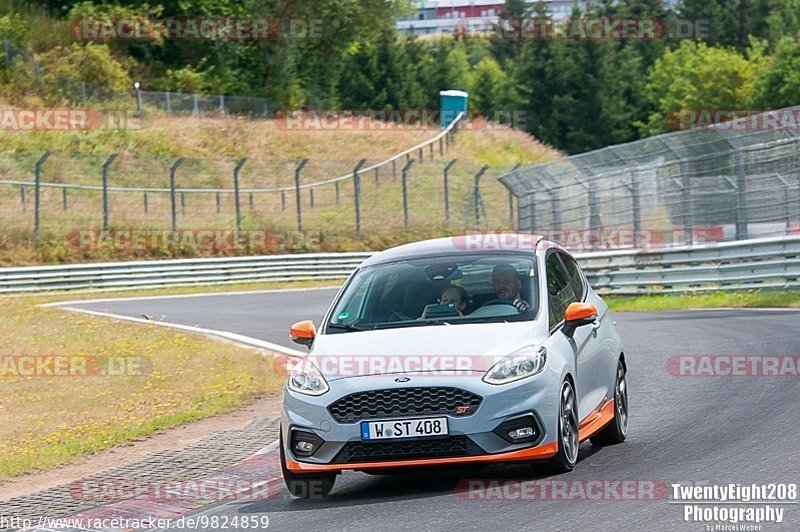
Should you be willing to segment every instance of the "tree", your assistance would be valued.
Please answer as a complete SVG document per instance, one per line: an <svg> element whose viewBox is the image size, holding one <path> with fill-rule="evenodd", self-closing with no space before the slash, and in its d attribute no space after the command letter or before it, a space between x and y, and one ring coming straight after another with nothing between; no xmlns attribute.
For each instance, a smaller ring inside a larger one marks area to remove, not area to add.
<svg viewBox="0 0 800 532"><path fill-rule="evenodd" d="M766 60L764 66L760 71L758 77L755 81L753 104L754 109L775 109L793 106L800 104L800 38L790 37L782 37L777 46L774 56Z"/></svg>
<svg viewBox="0 0 800 532"><path fill-rule="evenodd" d="M733 49L711 46L701 42L683 41L676 50L666 52L653 66L648 73L646 86L648 99L655 109L645 124L640 124L640 133L651 135L670 131L670 126L681 111L725 110L730 111L746 110L752 98L755 74L753 66L745 57Z"/></svg>

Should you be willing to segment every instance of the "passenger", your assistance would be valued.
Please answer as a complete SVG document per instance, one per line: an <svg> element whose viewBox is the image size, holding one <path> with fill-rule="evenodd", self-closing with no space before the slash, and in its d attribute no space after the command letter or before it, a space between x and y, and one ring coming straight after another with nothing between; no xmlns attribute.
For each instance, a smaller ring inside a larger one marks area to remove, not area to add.
<svg viewBox="0 0 800 532"><path fill-rule="evenodd" d="M494 267L492 274L492 281L497 299L508 300L521 313L530 310L530 305L520 297L521 281L517 272L516 268L509 264L499 264Z"/></svg>
<svg viewBox="0 0 800 532"><path fill-rule="evenodd" d="M439 303L430 304L425 306L421 317L426 319L428 310L440 304L442 305L453 304L458 315L462 316L469 303L470 299L468 292L463 287L455 285L449 285L442 293L439 299Z"/></svg>

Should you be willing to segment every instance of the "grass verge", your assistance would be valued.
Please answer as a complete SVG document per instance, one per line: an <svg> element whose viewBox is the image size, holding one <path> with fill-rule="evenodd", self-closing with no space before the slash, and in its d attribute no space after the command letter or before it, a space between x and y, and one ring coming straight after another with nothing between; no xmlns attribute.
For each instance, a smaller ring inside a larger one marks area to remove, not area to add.
<svg viewBox="0 0 800 532"><path fill-rule="evenodd" d="M637 311L656 311L707 308L800 308L800 292L772 292L756 290L749 291L717 292L690 294L668 294L633 296L606 296L605 299L612 311L618 312Z"/></svg>
<svg viewBox="0 0 800 532"><path fill-rule="evenodd" d="M190 421L196 420L236 408L261 395L278 393L284 379L273 370L272 361L260 352L225 341L181 332L155 325L146 325L66 312L55 308L42 308L40 304L52 301L99 297L96 293L0 297L0 334L5 340L0 353L0 481L32 471L49 469L66 463L76 457L117 445ZM49 357L68 356L84 362L88 370L73 375L15 376L18 369L29 370L30 366L21 364L21 356ZM134 296L192 293L192 289L134 291L124 294ZM255 289L252 284L230 287L196 287L196 291ZM262 283L258 288L276 288L296 285ZM108 371L110 361L116 362L117 372Z"/></svg>

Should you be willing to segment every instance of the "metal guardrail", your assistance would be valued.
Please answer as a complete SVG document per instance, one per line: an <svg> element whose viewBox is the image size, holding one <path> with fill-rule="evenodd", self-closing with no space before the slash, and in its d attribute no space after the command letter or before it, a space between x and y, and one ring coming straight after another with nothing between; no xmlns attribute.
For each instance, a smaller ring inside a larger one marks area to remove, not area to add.
<svg viewBox="0 0 800 532"><path fill-rule="evenodd" d="M696 291L800 288L800 237L792 236L648 250L627 250L575 253L591 284L601 293L627 295L650 293L675 293ZM11 293L85 289L124 289L266 281L341 280L373 253L356 252L201 259L168 260L30 267L0 269L0 293Z"/></svg>

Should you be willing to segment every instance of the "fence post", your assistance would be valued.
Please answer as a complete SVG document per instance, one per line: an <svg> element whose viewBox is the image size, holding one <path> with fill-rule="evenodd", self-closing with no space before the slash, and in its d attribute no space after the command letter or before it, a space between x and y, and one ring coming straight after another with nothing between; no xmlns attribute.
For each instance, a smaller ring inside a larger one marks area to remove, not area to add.
<svg viewBox="0 0 800 532"><path fill-rule="evenodd" d="M443 139L440 137L438 141L439 148L439 152L440 156L443 156Z"/></svg>
<svg viewBox="0 0 800 532"><path fill-rule="evenodd" d="M184 158L178 158L173 164L170 170L170 192L171 214L172 232L177 234L177 221L176 198L176 191L175 174L179 166L184 162Z"/></svg>
<svg viewBox="0 0 800 532"><path fill-rule="evenodd" d="M39 62L35 60L34 64L35 84L35 85L37 89L41 90L41 66Z"/></svg>
<svg viewBox="0 0 800 532"><path fill-rule="evenodd" d="M148 197L147 192L144 192L143 195L143 205L144 213L147 214L148 212Z"/></svg>
<svg viewBox="0 0 800 532"><path fill-rule="evenodd" d="M480 228L480 212L483 207L479 187L479 182L480 178L491 166L485 163L476 174L474 177L474 187L473 192L474 204L476 223L476 228Z"/></svg>
<svg viewBox="0 0 800 532"><path fill-rule="evenodd" d="M20 185L21 200L21 204L23 212L25 212L26 208L26 196L25 187L24 185Z"/></svg>
<svg viewBox="0 0 800 532"><path fill-rule="evenodd" d="M102 197L103 219L103 231L108 232L109 210L108 185L108 168L116 158L118 154L111 154L102 166Z"/></svg>
<svg viewBox="0 0 800 532"><path fill-rule="evenodd" d="M186 192L181 192L181 212L182 216L185 216L186 212L185 213L186 207Z"/></svg>
<svg viewBox="0 0 800 532"><path fill-rule="evenodd" d="M240 199L239 174L241 169L248 159L246 157L239 160L236 165L233 172L234 188L234 196L237 236L237 242L238 240L238 235L241 231L241 216Z"/></svg>
<svg viewBox="0 0 800 532"><path fill-rule="evenodd" d="M514 196L510 187L508 187L509 203L509 218L510 228L514 229L513 228L514 224L514 203L513 205ZM521 167L521 163L516 163L512 168L510 173L518 172L516 171Z"/></svg>
<svg viewBox="0 0 800 532"><path fill-rule="evenodd" d="M136 105L136 109L137 113L141 113L141 102L141 92L137 82L135 89Z"/></svg>
<svg viewBox="0 0 800 532"><path fill-rule="evenodd" d="M62 186L62 210L67 212L68 208L68 202L67 197L68 195L66 186Z"/></svg>
<svg viewBox="0 0 800 532"><path fill-rule="evenodd" d="M559 200L560 200L558 192L550 189L552 211L553 227L554 231L560 231L561 227L561 212L559 204Z"/></svg>
<svg viewBox="0 0 800 532"><path fill-rule="evenodd" d="M218 190L215 194L216 212L218 214L220 213L221 209L221 200L220 193Z"/></svg>
<svg viewBox="0 0 800 532"><path fill-rule="evenodd" d="M335 184L335 197L336 205L339 205L340 199L340 186L339 181L337 181L333 184Z"/></svg>
<svg viewBox="0 0 800 532"><path fill-rule="evenodd" d="M639 248L641 245L641 213L639 191L639 185L637 177L638 172L631 172L631 182L625 185L631 193L633 226L634 238L633 242L634 248Z"/></svg>
<svg viewBox="0 0 800 532"><path fill-rule="evenodd" d="M10 68L10 42L8 38L4 38L3 40L4 56L4 64L6 68Z"/></svg>
<svg viewBox="0 0 800 532"><path fill-rule="evenodd" d="M360 201L360 178L359 171L366 162L366 159L361 159L353 170L354 192L355 221L356 227L355 226L356 235L360 235L361 233Z"/></svg>
<svg viewBox="0 0 800 532"><path fill-rule="evenodd" d="M735 154L736 174L737 204L736 227L736 240L743 240L748 238L748 223L746 199L746 177L744 163L742 159L740 148L735 148Z"/></svg>
<svg viewBox="0 0 800 532"><path fill-rule="evenodd" d="M449 226L450 220L449 190L448 180L449 172L452 167L457 161L457 159L453 159L444 167L443 174L444 198L445 220L447 226Z"/></svg>
<svg viewBox="0 0 800 532"><path fill-rule="evenodd" d="M225 97L224 95L220 95L219 98L219 111L224 114L225 110Z"/></svg>
<svg viewBox="0 0 800 532"><path fill-rule="evenodd" d="M35 176L34 201L34 225L35 245L38 250L40 230L40 202L41 194L40 190L41 174L41 168L43 164L51 154L51 152L47 150L35 164L34 170Z"/></svg>
<svg viewBox="0 0 800 532"><path fill-rule="evenodd" d="M300 176L303 168L308 163L309 159L303 158L295 169L295 185L296 207L297 227L297 231L302 233L302 204L300 184Z"/></svg>
<svg viewBox="0 0 800 532"><path fill-rule="evenodd" d="M424 160L424 147L420 147L418 151L419 151L419 158L420 164L423 164Z"/></svg>
<svg viewBox="0 0 800 532"><path fill-rule="evenodd" d="M376 167L375 170L375 182L376 188L379 188L380 186L380 167Z"/></svg>
<svg viewBox="0 0 800 532"><path fill-rule="evenodd" d="M407 181L408 173L415 160L411 158L402 169L402 193L403 207L404 225L405 231L409 229L408 199L407 194Z"/></svg>
<svg viewBox="0 0 800 532"><path fill-rule="evenodd" d="M171 94L168 90L165 94L165 110L167 115L171 115Z"/></svg>
<svg viewBox="0 0 800 532"><path fill-rule="evenodd" d="M429 157L432 162L434 159L434 144L432 143L430 144L429 145L429 152L430 150Z"/></svg>
<svg viewBox="0 0 800 532"><path fill-rule="evenodd" d="M309 189L310 195L310 209L314 209L314 191L313 187Z"/></svg>
<svg viewBox="0 0 800 532"><path fill-rule="evenodd" d="M254 210L254 196L253 192L249 192L248 197L249 195L249 210Z"/></svg>
<svg viewBox="0 0 800 532"><path fill-rule="evenodd" d="M196 116L199 114L198 99L198 95L194 92L192 95L192 106L193 104L192 116Z"/></svg>
<svg viewBox="0 0 800 532"><path fill-rule="evenodd" d="M396 180L396 160L392 160L392 177L393 181Z"/></svg>
<svg viewBox="0 0 800 532"><path fill-rule="evenodd" d="M81 80L80 87L80 95L82 103L86 103L87 98L86 83L82 81Z"/></svg>
<svg viewBox="0 0 800 532"><path fill-rule="evenodd" d="M282 212L286 210L286 198L285 191L281 191L281 208Z"/></svg>

